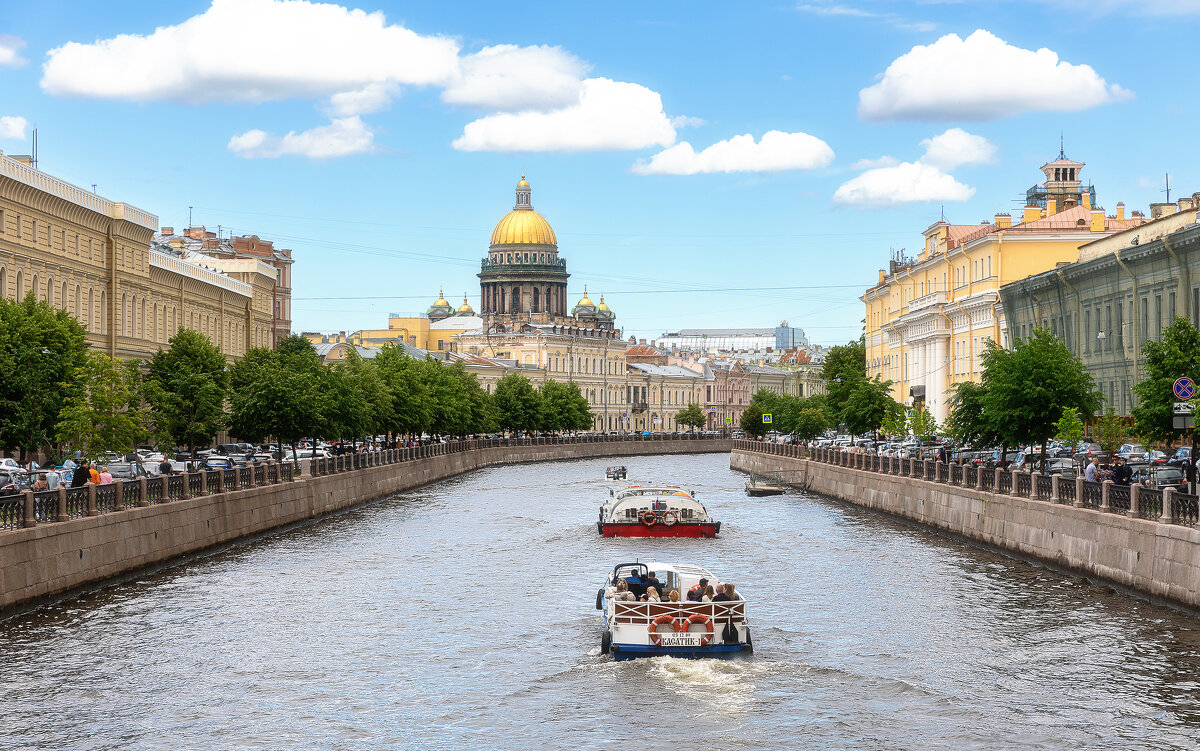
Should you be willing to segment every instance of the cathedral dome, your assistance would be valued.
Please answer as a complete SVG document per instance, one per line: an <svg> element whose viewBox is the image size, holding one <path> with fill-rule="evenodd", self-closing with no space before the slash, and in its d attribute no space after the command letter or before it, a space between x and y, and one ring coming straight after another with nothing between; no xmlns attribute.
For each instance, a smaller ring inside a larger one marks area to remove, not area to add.
<svg viewBox="0 0 1200 751"><path fill-rule="evenodd" d="M503 217L496 225L491 236L491 245L557 245L556 235L546 219L533 210L531 202L531 189L523 173L516 189L516 202L513 210Z"/></svg>
<svg viewBox="0 0 1200 751"><path fill-rule="evenodd" d="M597 309L600 311L604 311L606 312L611 310L609 306L605 303L603 295L601 295L601 300L599 305Z"/></svg>
<svg viewBox="0 0 1200 751"><path fill-rule="evenodd" d="M457 312L460 314L469 315L474 315L474 311L467 301L467 298L464 294L463 304L459 307Z"/></svg>

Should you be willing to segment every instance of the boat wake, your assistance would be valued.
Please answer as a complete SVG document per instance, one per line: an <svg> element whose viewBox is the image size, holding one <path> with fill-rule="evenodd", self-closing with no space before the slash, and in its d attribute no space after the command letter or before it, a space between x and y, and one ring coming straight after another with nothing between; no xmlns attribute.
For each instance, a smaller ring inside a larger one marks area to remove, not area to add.
<svg viewBox="0 0 1200 751"><path fill-rule="evenodd" d="M726 660L677 658L669 656L660 656L646 660L649 666L648 677L663 684L665 688L681 696L698 700L715 710L732 714L744 711L755 699L755 678L770 669L760 661L733 659Z"/></svg>

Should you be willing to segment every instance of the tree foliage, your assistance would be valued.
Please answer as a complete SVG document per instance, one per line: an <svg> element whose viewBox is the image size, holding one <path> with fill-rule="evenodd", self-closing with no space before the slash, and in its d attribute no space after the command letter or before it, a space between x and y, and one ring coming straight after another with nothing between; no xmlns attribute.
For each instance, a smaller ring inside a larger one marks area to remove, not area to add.
<svg viewBox="0 0 1200 751"><path fill-rule="evenodd" d="M935 417L931 412L921 407L914 409L909 428L913 436L919 439L928 441L936 437L940 429Z"/></svg>
<svg viewBox="0 0 1200 751"><path fill-rule="evenodd" d="M52 448L61 412L67 400L79 394L79 368L85 364L87 330L65 311L52 308L48 303L38 302L32 292L19 302L0 298L0 449L7 451L18 450L22 459L41 448Z"/></svg>
<svg viewBox="0 0 1200 751"><path fill-rule="evenodd" d="M776 415L779 411L780 395L767 389L759 389L751 398L750 402L739 418L739 427L748 435L760 438L770 431L779 429L774 423ZM764 417L767 413L771 415L771 423L764 422Z"/></svg>
<svg viewBox="0 0 1200 751"><path fill-rule="evenodd" d="M234 435L257 443L272 436L295 449L300 439L328 435L324 430L330 426L329 415L328 376L321 366L314 349L310 354L300 348L292 347L286 352L260 348L251 349L232 369L231 378L234 388L230 401L230 429ZM313 367L312 358L317 358L317 367Z"/></svg>
<svg viewBox="0 0 1200 751"><path fill-rule="evenodd" d="M1200 381L1200 333L1186 318L1177 317L1163 332L1159 341L1148 340L1143 348L1145 379L1134 385L1133 389L1138 398L1138 406L1132 409L1135 432L1144 439L1155 441L1172 440L1176 434L1173 424L1173 402L1177 401L1172 388L1175 380L1184 376Z"/></svg>
<svg viewBox="0 0 1200 751"><path fill-rule="evenodd" d="M588 403L576 382L561 383L549 378L541 388L541 428L550 431L586 430L592 426L593 420Z"/></svg>
<svg viewBox="0 0 1200 751"><path fill-rule="evenodd" d="M1077 407L1068 407L1063 409L1062 416L1055 424L1055 440L1074 447L1082 440L1084 433L1084 422L1080 419Z"/></svg>
<svg viewBox="0 0 1200 751"><path fill-rule="evenodd" d="M526 432L538 429L542 423L542 396L530 383L526 377L518 373L510 373L498 381L493 395L493 399L498 415L498 421L501 428L511 432Z"/></svg>
<svg viewBox="0 0 1200 751"><path fill-rule="evenodd" d="M158 351L149 362L143 386L144 397L148 405L153 434L159 441L186 447L190 453L196 448L209 445L226 424L225 402L229 387L229 376L224 355L203 333L183 328L169 340L170 349Z"/></svg>
<svg viewBox="0 0 1200 751"><path fill-rule="evenodd" d="M707 422L706 416L701 406L695 402L690 402L686 408L677 412L674 419L676 424L694 429L704 427Z"/></svg>
<svg viewBox="0 0 1200 751"><path fill-rule="evenodd" d="M89 456L97 456L104 453L125 453L148 436L148 418L141 406L141 374L136 361L118 361L101 352L91 351L86 355L84 363L77 370L77 379L82 387L68 398L60 411L57 432L59 439L73 444Z"/></svg>
<svg viewBox="0 0 1200 751"><path fill-rule="evenodd" d="M978 447L986 447L1001 444L1000 430L991 418L991 414L986 410L984 397L987 391L985 384L969 381L955 383L951 388L952 393L948 402L949 412L944 428L949 436L965 446Z"/></svg>

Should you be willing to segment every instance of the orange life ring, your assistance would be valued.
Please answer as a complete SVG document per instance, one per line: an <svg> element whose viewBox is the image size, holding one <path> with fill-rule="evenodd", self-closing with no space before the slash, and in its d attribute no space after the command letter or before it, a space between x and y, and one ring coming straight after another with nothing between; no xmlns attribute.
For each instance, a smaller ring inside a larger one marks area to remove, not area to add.
<svg viewBox="0 0 1200 751"><path fill-rule="evenodd" d="M661 515L661 520L664 526L670 527L675 525L679 521L677 512L671 510L667 510Z"/></svg>
<svg viewBox="0 0 1200 751"><path fill-rule="evenodd" d="M701 613L695 613L685 619L681 618L682 628L676 627L681 633L688 632L690 624L702 624L706 626L706 632L701 635L701 647L710 643L714 633L714 628L710 617Z"/></svg>
<svg viewBox="0 0 1200 751"><path fill-rule="evenodd" d="M668 614L664 614L659 616L650 623L648 629L652 642L657 645L661 644L661 635L658 630L658 626L670 624L675 632L680 632L680 624L673 615Z"/></svg>
<svg viewBox="0 0 1200 751"><path fill-rule="evenodd" d="M653 510L648 509L641 513L639 518L642 524L648 527L653 526L658 521Z"/></svg>

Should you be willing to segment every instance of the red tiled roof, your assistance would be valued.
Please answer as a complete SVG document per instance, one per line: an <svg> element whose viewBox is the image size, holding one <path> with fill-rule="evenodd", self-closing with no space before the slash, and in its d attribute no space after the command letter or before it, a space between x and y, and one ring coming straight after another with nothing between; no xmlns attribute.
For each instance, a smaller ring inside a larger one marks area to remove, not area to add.
<svg viewBox="0 0 1200 751"><path fill-rule="evenodd" d="M634 345L627 348L626 356L656 356L665 354L653 346L649 345Z"/></svg>

